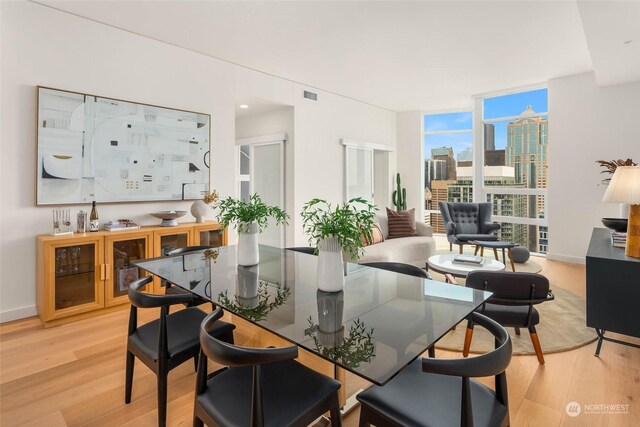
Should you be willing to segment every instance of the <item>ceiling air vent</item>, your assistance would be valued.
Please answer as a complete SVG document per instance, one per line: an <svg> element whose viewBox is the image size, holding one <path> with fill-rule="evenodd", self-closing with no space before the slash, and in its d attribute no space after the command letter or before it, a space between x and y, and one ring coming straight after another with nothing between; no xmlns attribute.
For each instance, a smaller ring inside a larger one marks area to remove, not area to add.
<svg viewBox="0 0 640 427"><path fill-rule="evenodd" d="M317 94L315 93L310 92L305 90L304 93L304 98L309 99L315 101L317 101Z"/></svg>

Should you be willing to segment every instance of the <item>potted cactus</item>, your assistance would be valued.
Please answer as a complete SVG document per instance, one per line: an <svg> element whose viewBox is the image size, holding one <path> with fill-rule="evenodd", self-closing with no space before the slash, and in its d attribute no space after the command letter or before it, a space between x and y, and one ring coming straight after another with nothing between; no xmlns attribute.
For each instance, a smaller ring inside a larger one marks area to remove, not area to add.
<svg viewBox="0 0 640 427"><path fill-rule="evenodd" d="M402 211L407 210L406 197L406 189L401 187L401 180L400 175L398 172L396 176L397 190L393 190L392 197L392 201L397 211Z"/></svg>

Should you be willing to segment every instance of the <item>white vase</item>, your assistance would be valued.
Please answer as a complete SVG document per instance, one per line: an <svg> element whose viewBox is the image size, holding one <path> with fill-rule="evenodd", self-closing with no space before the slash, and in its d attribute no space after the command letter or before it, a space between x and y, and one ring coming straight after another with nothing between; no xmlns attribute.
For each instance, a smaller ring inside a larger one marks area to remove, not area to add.
<svg viewBox="0 0 640 427"><path fill-rule="evenodd" d="M196 218L196 223L200 223L204 222L204 219L210 211L210 207L202 200L196 200L192 205L190 210L191 214Z"/></svg>
<svg viewBox="0 0 640 427"><path fill-rule="evenodd" d="M259 260L258 239L258 230L257 223L254 222L249 224L238 224L238 229L239 237L237 249L237 264L243 266L250 266L258 264Z"/></svg>
<svg viewBox="0 0 640 427"><path fill-rule="evenodd" d="M236 296L239 303L246 308L255 308L259 302L258 290L259 280L259 273L258 266L253 267L237 266Z"/></svg>
<svg viewBox="0 0 640 427"><path fill-rule="evenodd" d="M342 248L334 237L328 237L321 240L318 245L317 284L318 289L327 292L338 292L342 290L344 286L344 269Z"/></svg>

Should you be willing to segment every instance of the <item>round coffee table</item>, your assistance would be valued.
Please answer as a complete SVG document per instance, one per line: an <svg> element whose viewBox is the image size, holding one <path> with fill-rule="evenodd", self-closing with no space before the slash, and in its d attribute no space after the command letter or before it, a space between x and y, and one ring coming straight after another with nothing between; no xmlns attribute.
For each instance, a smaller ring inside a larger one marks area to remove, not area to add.
<svg viewBox="0 0 640 427"><path fill-rule="evenodd" d="M441 254L432 256L428 259L427 264L428 269L443 274L449 274L454 277L466 278L468 274L473 271L501 271L505 269L505 264L499 261L485 258L485 262L481 265L455 263L453 262L454 258L458 254Z"/></svg>

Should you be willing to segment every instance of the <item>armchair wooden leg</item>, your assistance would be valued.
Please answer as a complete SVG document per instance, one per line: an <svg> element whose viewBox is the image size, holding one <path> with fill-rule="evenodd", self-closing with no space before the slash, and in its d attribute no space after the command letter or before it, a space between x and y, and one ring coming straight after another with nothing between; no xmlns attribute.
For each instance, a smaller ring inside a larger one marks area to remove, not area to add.
<svg viewBox="0 0 640 427"><path fill-rule="evenodd" d="M484 256L484 247L481 247L480 252L480 256Z"/></svg>
<svg viewBox="0 0 640 427"><path fill-rule="evenodd" d="M475 247L474 255L478 255L477 254L479 250L479 246L477 244Z"/></svg>
<svg viewBox="0 0 640 427"><path fill-rule="evenodd" d="M495 248L493 248L494 255L496 260L499 261L498 252L497 254L497 249Z"/></svg>
<svg viewBox="0 0 640 427"><path fill-rule="evenodd" d="M510 247L508 250L508 256L510 260L511 268L512 266L512 271L515 272L515 267L513 259L512 250Z"/></svg>
<svg viewBox="0 0 640 427"><path fill-rule="evenodd" d="M469 320L465 334L465 337L463 349L463 356L466 357L468 356L472 339L474 326L472 322L470 321Z"/></svg>
<svg viewBox="0 0 640 427"><path fill-rule="evenodd" d="M459 254L462 254L463 252L463 245L459 245Z"/></svg>
<svg viewBox="0 0 640 427"><path fill-rule="evenodd" d="M515 334L519 336L521 335L521 332L519 327L514 327L515 331Z"/></svg>
<svg viewBox="0 0 640 427"><path fill-rule="evenodd" d="M541 347L537 333L534 326L533 326L529 328L529 329L531 340L538 360L539 364L545 364L545 362Z"/></svg>
<svg viewBox="0 0 640 427"><path fill-rule="evenodd" d="M452 243L450 243L450 253L452 250Z"/></svg>

